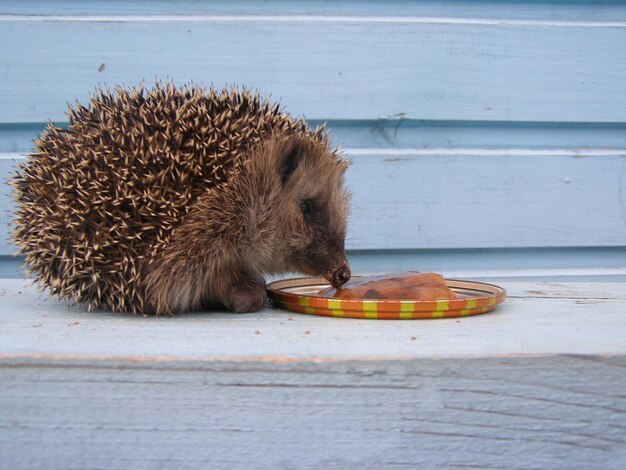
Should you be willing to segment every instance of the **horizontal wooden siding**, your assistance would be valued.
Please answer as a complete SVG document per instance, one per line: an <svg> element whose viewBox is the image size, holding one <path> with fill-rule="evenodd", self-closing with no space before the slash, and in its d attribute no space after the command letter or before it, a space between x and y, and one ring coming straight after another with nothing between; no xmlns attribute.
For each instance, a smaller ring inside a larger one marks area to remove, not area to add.
<svg viewBox="0 0 626 470"><path fill-rule="evenodd" d="M0 178L9 177L15 164L32 148L31 142L49 119L64 126L67 102L84 101L99 83L110 85L151 83L156 77L213 84L245 84L281 100L287 112L308 117L314 124L327 121L335 142L353 162L346 179L354 195L347 247L364 260L369 252L379 261L362 264L369 270L388 269L401 252L440 254L439 266L446 267L446 254L464 252L501 252L502 259L521 250L539 261L547 248L566 254L611 251L623 258L626 239L626 6L621 2L460 2L220 2L216 4L153 2L0 2ZM0 266L14 250L8 239L11 206L8 189L0 194ZM606 267L606 257L600 256L589 267ZM498 261L497 269L506 268L506 261Z"/></svg>

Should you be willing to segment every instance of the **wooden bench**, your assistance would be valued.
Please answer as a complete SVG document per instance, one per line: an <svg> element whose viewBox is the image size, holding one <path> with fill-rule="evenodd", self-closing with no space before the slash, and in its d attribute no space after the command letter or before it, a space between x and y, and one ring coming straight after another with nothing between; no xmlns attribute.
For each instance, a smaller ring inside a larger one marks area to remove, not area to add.
<svg viewBox="0 0 626 470"><path fill-rule="evenodd" d="M626 283L558 283L502 282L510 298L493 313L461 319L400 321L338 319L297 314L268 307L257 314L201 313L161 318L83 312L41 297L25 280L3 280L0 284L0 450L3 468L572 468L623 469L626 465Z"/></svg>

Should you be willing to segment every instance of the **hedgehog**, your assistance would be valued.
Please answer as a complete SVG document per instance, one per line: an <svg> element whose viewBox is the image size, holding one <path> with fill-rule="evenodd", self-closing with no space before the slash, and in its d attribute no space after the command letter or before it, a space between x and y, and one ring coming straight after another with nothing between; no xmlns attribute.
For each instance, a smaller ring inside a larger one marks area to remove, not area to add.
<svg viewBox="0 0 626 470"><path fill-rule="evenodd" d="M292 118L280 105L245 87L214 88L195 84L180 85L158 82L152 87L98 87L87 104L68 105L68 128L60 128L49 123L35 142L35 150L19 165L12 179L15 203L13 239L24 255L26 269L41 289L74 305L85 305L89 311L97 309L140 314L170 315L220 306L236 312L256 312L266 304L265 276L293 271L323 277L338 288L351 277L344 246L350 194L344 188L344 173L349 163L330 144L329 134L322 125L313 130L304 118Z"/></svg>

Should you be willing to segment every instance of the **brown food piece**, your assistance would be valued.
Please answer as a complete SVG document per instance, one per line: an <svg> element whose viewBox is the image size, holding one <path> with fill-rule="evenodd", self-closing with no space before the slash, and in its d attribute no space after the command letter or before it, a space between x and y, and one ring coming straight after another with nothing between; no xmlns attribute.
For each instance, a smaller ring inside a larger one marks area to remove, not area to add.
<svg viewBox="0 0 626 470"><path fill-rule="evenodd" d="M434 273L405 272L407 273L395 273L373 276L365 276L351 280L338 289L331 287L321 290L319 295L326 297L331 297L345 299L384 299L429 301L438 300L448 300L458 298L457 294L447 287L445 279L442 275Z"/></svg>

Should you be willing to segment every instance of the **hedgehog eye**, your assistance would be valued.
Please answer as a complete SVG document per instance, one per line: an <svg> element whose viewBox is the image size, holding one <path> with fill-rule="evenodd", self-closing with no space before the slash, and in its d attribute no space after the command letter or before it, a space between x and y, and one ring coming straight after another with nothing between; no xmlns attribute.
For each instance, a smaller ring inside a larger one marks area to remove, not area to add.
<svg viewBox="0 0 626 470"><path fill-rule="evenodd" d="M309 199L305 199L301 201L300 205L300 209L302 213L305 218L309 218L312 216L313 210L314 209L313 202Z"/></svg>

